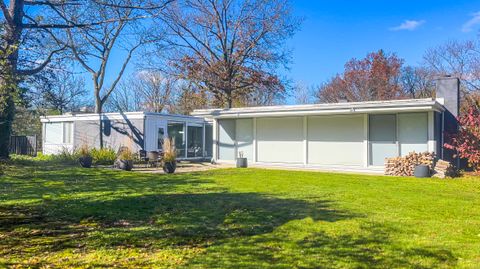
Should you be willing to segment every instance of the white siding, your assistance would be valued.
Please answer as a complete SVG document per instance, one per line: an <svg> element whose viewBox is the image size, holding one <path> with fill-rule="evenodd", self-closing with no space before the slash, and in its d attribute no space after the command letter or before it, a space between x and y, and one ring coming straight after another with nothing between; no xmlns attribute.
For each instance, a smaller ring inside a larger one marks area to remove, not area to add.
<svg viewBox="0 0 480 269"><path fill-rule="evenodd" d="M257 143L258 147L257 152L259 162L284 163L303 163L303 117L282 117L280 118L258 118L256 127L257 133Z"/></svg>
<svg viewBox="0 0 480 269"><path fill-rule="evenodd" d="M411 152L423 152L428 151L428 115L425 111L425 113L404 113L398 114L398 138L400 146L400 154L403 156L407 155Z"/></svg>
<svg viewBox="0 0 480 269"><path fill-rule="evenodd" d="M218 120L219 132L219 136L218 151L220 160L235 160L235 120Z"/></svg>
<svg viewBox="0 0 480 269"><path fill-rule="evenodd" d="M253 161L253 119L236 119L236 134L237 154L243 152L244 157L248 159L249 161Z"/></svg>
<svg viewBox="0 0 480 269"><path fill-rule="evenodd" d="M350 115L346 116L328 116L308 117L308 160L309 164L329 165L343 165L362 166L364 157L364 148L363 144L364 136L364 119L363 115Z"/></svg>

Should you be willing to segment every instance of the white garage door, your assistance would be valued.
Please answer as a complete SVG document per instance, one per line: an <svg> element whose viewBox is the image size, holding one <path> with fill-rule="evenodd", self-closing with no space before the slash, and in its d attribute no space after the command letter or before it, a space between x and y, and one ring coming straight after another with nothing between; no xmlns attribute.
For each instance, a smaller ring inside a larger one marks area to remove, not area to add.
<svg viewBox="0 0 480 269"><path fill-rule="evenodd" d="M284 163L303 163L303 117L284 117L280 118L257 118L257 147L258 161L261 162Z"/></svg>
<svg viewBox="0 0 480 269"><path fill-rule="evenodd" d="M363 144L364 136L364 122L363 115L347 116L316 116L308 118L308 160L309 164L329 165L346 165L359 166L363 164L364 154L364 148Z"/></svg>

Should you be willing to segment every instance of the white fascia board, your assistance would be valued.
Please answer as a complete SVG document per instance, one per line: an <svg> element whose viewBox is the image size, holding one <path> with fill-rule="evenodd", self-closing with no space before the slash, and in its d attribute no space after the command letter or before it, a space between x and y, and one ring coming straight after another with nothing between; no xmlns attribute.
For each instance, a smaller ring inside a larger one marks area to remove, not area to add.
<svg viewBox="0 0 480 269"><path fill-rule="evenodd" d="M41 122L58 122L79 121L84 121L99 120L100 114L77 114L75 115L63 115L47 116L41 117ZM146 116L144 112L129 112L127 113L105 113L100 115L105 119L116 120L121 120L126 118L129 119L142 119Z"/></svg>
<svg viewBox="0 0 480 269"><path fill-rule="evenodd" d="M309 111L294 111L274 112L276 111L268 112L244 113L240 113L217 115L213 116L213 118L226 118L261 117L280 117L297 116L330 115L347 115L351 114L378 113L390 113L413 112L438 111L430 106L423 106L421 107L409 107L397 108L393 107L389 108L370 108L348 109L344 109Z"/></svg>
<svg viewBox="0 0 480 269"><path fill-rule="evenodd" d="M280 116L324 115L333 114L348 114L372 112L380 112L425 111L436 111L440 112L446 110L441 104L431 99L416 99L412 100L377 101L367 102L343 103L306 105L259 107L252 107L228 109L195 110L191 115L215 118L228 118L251 117Z"/></svg>

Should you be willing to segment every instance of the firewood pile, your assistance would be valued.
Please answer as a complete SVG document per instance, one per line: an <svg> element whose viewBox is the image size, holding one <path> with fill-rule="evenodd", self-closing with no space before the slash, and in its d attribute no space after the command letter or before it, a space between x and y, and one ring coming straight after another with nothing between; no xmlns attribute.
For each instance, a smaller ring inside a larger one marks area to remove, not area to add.
<svg viewBox="0 0 480 269"><path fill-rule="evenodd" d="M442 178L442 179L448 177L455 177L457 174L457 172L455 168L450 162L442 160L438 160L435 166L434 171L433 177Z"/></svg>
<svg viewBox="0 0 480 269"><path fill-rule="evenodd" d="M421 153L412 152L407 155L403 157L386 158L385 167L385 174L395 176L413 176L414 172L415 166L420 165L425 165L429 166L430 170L433 170L434 154L429 152L425 152Z"/></svg>

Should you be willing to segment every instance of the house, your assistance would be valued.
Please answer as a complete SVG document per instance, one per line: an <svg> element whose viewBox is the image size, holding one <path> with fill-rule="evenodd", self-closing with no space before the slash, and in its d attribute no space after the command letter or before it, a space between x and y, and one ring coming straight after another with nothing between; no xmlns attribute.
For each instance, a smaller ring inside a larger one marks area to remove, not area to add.
<svg viewBox="0 0 480 269"><path fill-rule="evenodd" d="M42 140L44 154L55 154L60 152L64 149L72 150L85 144L91 147L100 147L100 127L103 134L104 146L116 149L124 145L135 151L143 150L150 151L158 151L162 149L163 138L167 136L174 139L177 149L179 159L210 159L212 155L212 125L203 118L199 117L143 112L126 112L124 113L103 113L101 117L102 121L100 126L100 114L82 113L72 113L55 116L46 116L41 119L43 131Z"/></svg>
<svg viewBox="0 0 480 269"><path fill-rule="evenodd" d="M385 158L405 155L411 152L435 152L440 158L446 158L449 153L442 148L445 132L453 132L457 129L455 118L458 114L459 102L459 82L457 78L444 77L437 80L436 98L382 101L275 106L198 110L194 111L192 115L213 120L213 159L219 162L233 162L240 153L253 164L315 168L332 170L353 171L383 172Z"/></svg>
<svg viewBox="0 0 480 269"><path fill-rule="evenodd" d="M457 130L456 119L459 106L459 80L450 76L437 79L436 98L361 102L275 106L196 110L189 116L141 112L115 113L105 113L101 115L103 136L106 146L116 148L126 145L134 150L156 151L161 149L161 144L164 136L173 137L180 159L212 159L217 162L233 163L240 153L247 158L250 164L286 166L349 171L383 172L385 158L405 155L411 152L435 152L440 158L449 159L454 155L443 148L444 136ZM100 139L100 116L96 114L80 114L43 117L43 153L57 153L64 148L71 150L85 144L98 148Z"/></svg>

